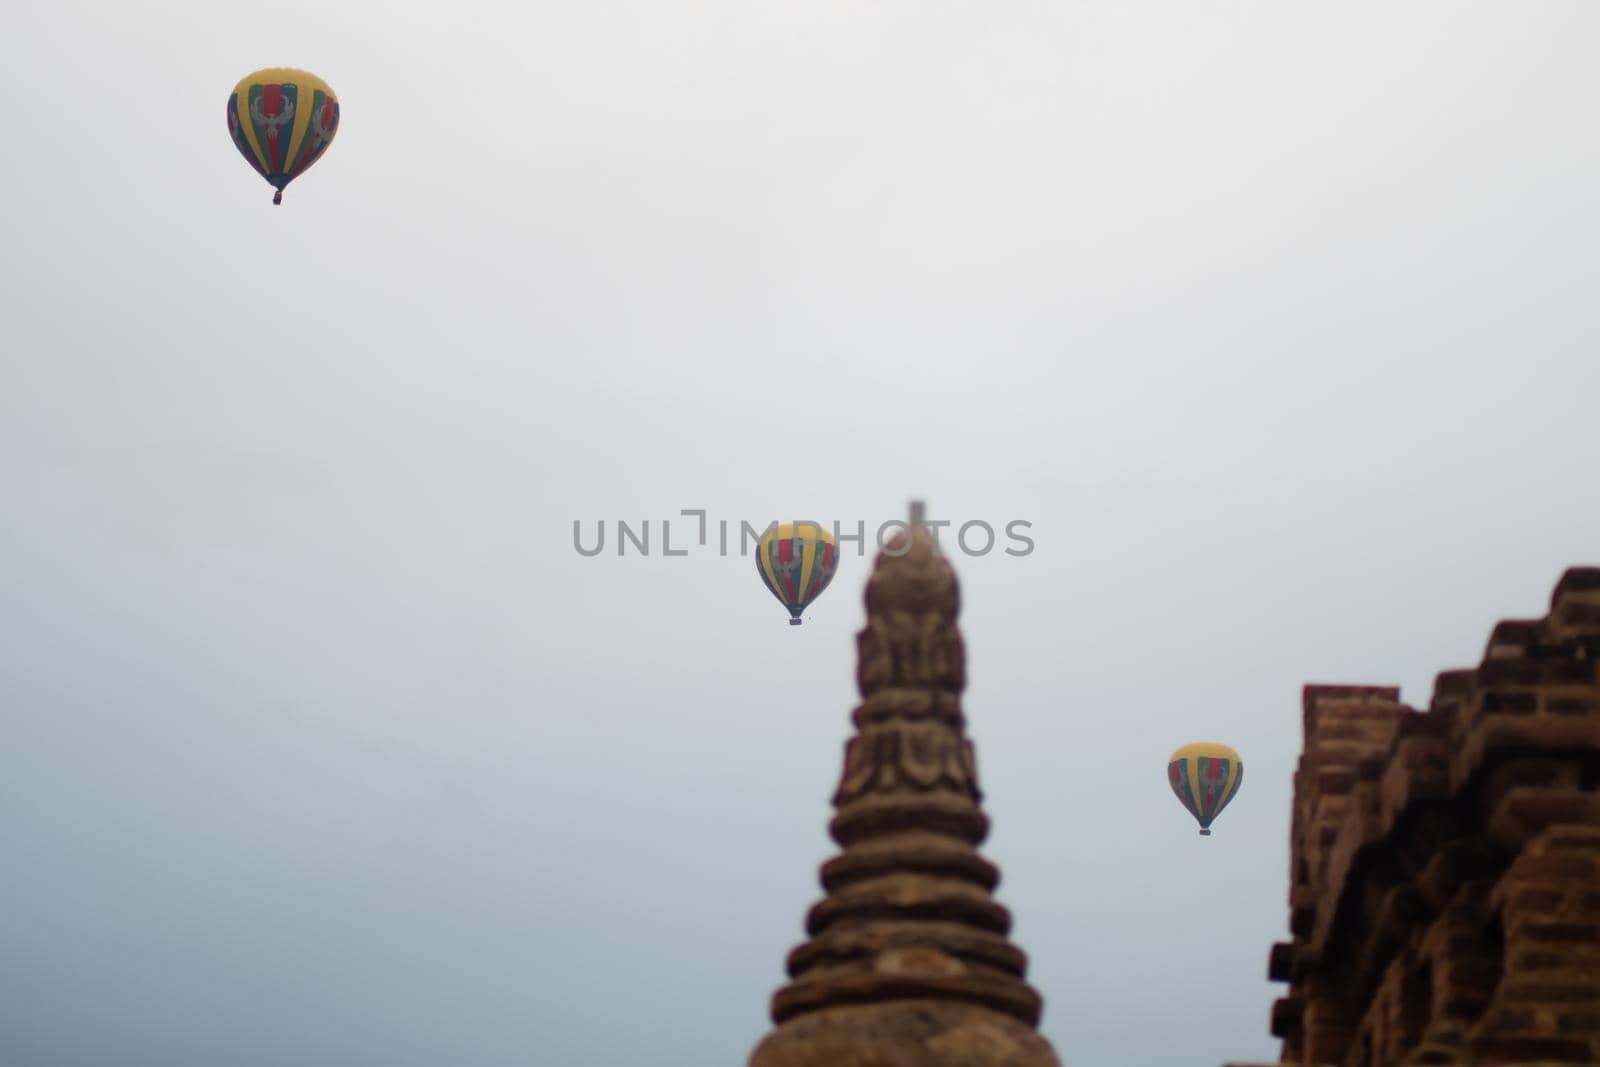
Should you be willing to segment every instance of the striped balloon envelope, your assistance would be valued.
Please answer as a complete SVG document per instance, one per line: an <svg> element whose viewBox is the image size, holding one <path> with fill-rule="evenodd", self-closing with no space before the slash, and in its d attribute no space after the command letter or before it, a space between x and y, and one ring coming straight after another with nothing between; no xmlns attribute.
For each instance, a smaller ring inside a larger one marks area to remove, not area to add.
<svg viewBox="0 0 1600 1067"><path fill-rule="evenodd" d="M1236 751L1229 746L1216 743L1202 742L1189 744L1179 748L1169 757L1168 768L1169 784L1180 802L1199 823L1201 836L1211 835L1210 825L1237 793L1242 782L1242 761Z"/></svg>
<svg viewBox="0 0 1600 1067"><path fill-rule="evenodd" d="M801 625L801 612L827 588L837 569L838 553L833 537L817 523L802 522L772 526L763 536L756 551L757 569L765 585L790 613L790 625Z"/></svg>
<svg viewBox="0 0 1600 1067"><path fill-rule="evenodd" d="M228 99L227 112L228 131L236 147L250 165L276 189L272 203L281 204L283 188L320 159L335 136L340 118L340 105L333 91L322 79L309 72L287 68L267 68L242 78Z"/></svg>

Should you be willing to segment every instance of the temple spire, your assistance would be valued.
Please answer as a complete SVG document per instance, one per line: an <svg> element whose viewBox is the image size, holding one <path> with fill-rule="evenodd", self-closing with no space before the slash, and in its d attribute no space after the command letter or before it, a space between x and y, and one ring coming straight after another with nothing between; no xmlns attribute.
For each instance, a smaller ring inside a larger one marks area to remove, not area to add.
<svg viewBox="0 0 1600 1067"><path fill-rule="evenodd" d="M1052 1049L1036 1031L1042 999L1025 981L1026 957L1008 938L1011 914L991 897L1000 872L976 851L988 833L972 743L967 739L959 695L964 687L964 650L958 629L959 587L952 569L923 526L925 508L913 501L907 530L880 553L866 590L867 626L859 633L857 679L863 701L852 714L856 732L847 744L829 832L843 850L821 868L825 896L806 916L808 940L788 956L790 983L774 995L771 1014L777 1026L752 1054L752 1067L1060 1067Z"/></svg>

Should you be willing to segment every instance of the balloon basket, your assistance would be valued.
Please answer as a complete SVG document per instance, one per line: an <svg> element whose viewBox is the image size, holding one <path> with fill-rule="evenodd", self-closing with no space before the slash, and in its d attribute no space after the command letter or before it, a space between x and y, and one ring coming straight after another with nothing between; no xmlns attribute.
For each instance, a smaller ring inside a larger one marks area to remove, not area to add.
<svg viewBox="0 0 1600 1067"><path fill-rule="evenodd" d="M1199 832L1200 836L1211 836L1212 832L1208 829L1200 829Z"/></svg>
<svg viewBox="0 0 1600 1067"><path fill-rule="evenodd" d="M789 625L794 626L798 626L802 624L802 620L798 618L791 618L789 621Z"/></svg>

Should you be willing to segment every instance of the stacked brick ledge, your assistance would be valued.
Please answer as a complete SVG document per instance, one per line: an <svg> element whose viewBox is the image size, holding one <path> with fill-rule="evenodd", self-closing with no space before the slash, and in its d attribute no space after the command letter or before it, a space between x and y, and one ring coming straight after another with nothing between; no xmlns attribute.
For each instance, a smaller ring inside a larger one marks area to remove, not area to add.
<svg viewBox="0 0 1600 1067"><path fill-rule="evenodd" d="M1283 1040L1280 1062L1333 1067L1600 1063L1600 568L1573 568L1560 579L1544 619L1504 621L1494 628L1478 668L1440 673L1427 709L1408 707L1393 687L1308 685L1303 694L1304 747L1294 779L1290 859L1289 940L1272 946L1268 977L1289 987L1270 1012L1271 1033Z"/></svg>

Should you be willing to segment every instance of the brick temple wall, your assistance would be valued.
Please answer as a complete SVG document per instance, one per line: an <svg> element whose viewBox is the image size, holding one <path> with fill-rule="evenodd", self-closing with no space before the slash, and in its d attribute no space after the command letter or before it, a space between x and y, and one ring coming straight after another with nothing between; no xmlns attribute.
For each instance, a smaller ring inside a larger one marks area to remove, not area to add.
<svg viewBox="0 0 1600 1067"><path fill-rule="evenodd" d="M1396 1067L1414 1064L1600 1064L1600 568L1568 570L1554 591L1549 615L1539 620L1501 622L1494 630L1478 668L1440 673L1427 709L1402 705L1397 688L1311 685L1304 690L1304 749L1296 772L1292 819L1288 941L1272 947L1269 976L1289 986L1271 1011L1271 1032L1283 1040L1282 1062L1339 1067Z"/></svg>

